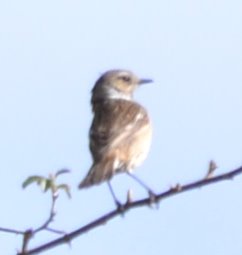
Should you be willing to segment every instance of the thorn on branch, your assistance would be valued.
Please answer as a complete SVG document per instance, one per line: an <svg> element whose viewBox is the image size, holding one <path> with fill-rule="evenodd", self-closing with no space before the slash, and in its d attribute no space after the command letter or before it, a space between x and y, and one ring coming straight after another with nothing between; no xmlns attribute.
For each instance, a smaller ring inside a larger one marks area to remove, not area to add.
<svg viewBox="0 0 242 255"><path fill-rule="evenodd" d="M205 179L209 179L213 177L215 171L218 167L215 161L211 160L209 163L209 165L207 173L205 177Z"/></svg>
<svg viewBox="0 0 242 255"><path fill-rule="evenodd" d="M178 192L182 191L182 184L181 186L178 182L176 185L176 186L171 187L171 189L169 189L173 192Z"/></svg>
<svg viewBox="0 0 242 255"><path fill-rule="evenodd" d="M127 198L126 203L127 205L131 203L132 203L133 199L133 192L130 188L127 193Z"/></svg>
<svg viewBox="0 0 242 255"><path fill-rule="evenodd" d="M67 233L64 237L65 241L69 246L70 248L71 246L71 239L70 239L68 234Z"/></svg>

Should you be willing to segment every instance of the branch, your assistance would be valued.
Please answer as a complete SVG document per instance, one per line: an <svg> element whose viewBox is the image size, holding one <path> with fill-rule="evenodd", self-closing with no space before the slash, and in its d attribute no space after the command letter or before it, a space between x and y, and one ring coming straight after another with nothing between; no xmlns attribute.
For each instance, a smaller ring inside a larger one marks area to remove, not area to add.
<svg viewBox="0 0 242 255"><path fill-rule="evenodd" d="M75 238L99 226L104 224L108 221L115 217L128 211L128 210L147 205L150 206L153 200L157 203L164 199L169 198L175 195L188 191L219 182L227 180L231 180L238 175L242 173L242 165L241 167L223 174L215 176L210 175L206 175L206 177L197 181L183 185L178 184L177 186L159 194L155 195L151 202L150 197L131 202L129 198L126 203L122 207L122 209L118 208L104 215L90 223L61 237L40 246L29 251L24 254L20 252L16 255L29 255L38 254L44 251L55 247L61 244L69 242Z"/></svg>
<svg viewBox="0 0 242 255"><path fill-rule="evenodd" d="M28 245L30 241L34 236L37 233L41 231L46 230L57 233L57 231L50 229L49 228L49 224L54 220L55 214L55 209L56 201L58 197L58 193L57 192L53 192L50 194L52 194L51 198L52 198L51 206L49 216L45 222L39 227L34 230L30 229L26 230L23 234L23 238L22 249L21 254L27 255L28 253L27 251ZM14 233L13 231L10 232Z"/></svg>
<svg viewBox="0 0 242 255"><path fill-rule="evenodd" d="M48 231L56 234L63 235L66 233L63 231L57 230L49 227L49 225L53 222L56 215L55 208L57 199L58 199L59 194L59 190L64 190L70 199L71 197L70 189L69 185L65 184L66 183L61 184L57 184L56 181L59 176L70 172L70 170L66 169L61 169L54 174L50 174L48 178L42 176L36 175L30 176L23 182L22 187L25 188L31 184L35 183L45 192L50 191L51 197L51 205L49 215L47 219L38 227L34 229L30 228L25 231L21 231L13 229L5 228L0 227L0 232L4 232L14 234L21 234L23 237L22 248L20 254L25 255L29 254L28 253L28 245L31 239L39 232L44 231Z"/></svg>
<svg viewBox="0 0 242 255"><path fill-rule="evenodd" d="M48 228L50 223L54 221L54 218L56 214L55 211L56 201L58 197L58 193L56 192L52 192L52 194L51 198L52 198L51 202L51 206L49 216L47 220L38 228L33 231L33 234L37 234L35 233L39 232L43 230L47 230Z"/></svg>
<svg viewBox="0 0 242 255"><path fill-rule="evenodd" d="M0 227L0 232L5 232L15 234L19 234L23 235L26 233L24 231L14 230L15 229L4 228Z"/></svg>

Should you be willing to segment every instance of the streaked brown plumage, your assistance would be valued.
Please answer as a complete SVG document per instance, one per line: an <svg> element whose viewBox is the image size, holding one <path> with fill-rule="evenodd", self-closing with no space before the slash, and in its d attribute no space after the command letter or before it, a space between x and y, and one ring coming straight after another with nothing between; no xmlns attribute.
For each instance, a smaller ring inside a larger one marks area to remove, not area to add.
<svg viewBox="0 0 242 255"><path fill-rule="evenodd" d="M96 83L92 91L92 97L91 102L94 115L93 121L90 130L90 148L93 160L92 166L84 180L80 183L79 188L88 187L109 180L114 174L125 171L130 172L144 161L148 153L150 145L152 133L151 124L146 110L132 99L133 93L137 86L141 84L151 82L151 80L144 79L140 79L131 72L124 70L111 70L103 74Z"/></svg>

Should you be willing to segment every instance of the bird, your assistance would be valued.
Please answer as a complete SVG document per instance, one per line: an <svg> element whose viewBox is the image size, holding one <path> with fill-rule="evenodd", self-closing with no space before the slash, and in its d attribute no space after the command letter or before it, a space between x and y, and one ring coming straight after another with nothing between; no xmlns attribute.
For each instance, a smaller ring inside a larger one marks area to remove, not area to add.
<svg viewBox="0 0 242 255"><path fill-rule="evenodd" d="M146 109L140 104L133 99L133 94L140 85L154 82L150 79L141 79L129 70L116 69L110 70L101 75L94 85L92 91L91 102L93 118L89 133L89 146L93 162L89 171L86 176L79 185L80 189L89 187L100 184L106 181L110 183L111 178L118 173L126 173L138 181L142 185L147 188L144 183L132 175L133 170L142 164L149 152L152 138L152 124Z"/></svg>

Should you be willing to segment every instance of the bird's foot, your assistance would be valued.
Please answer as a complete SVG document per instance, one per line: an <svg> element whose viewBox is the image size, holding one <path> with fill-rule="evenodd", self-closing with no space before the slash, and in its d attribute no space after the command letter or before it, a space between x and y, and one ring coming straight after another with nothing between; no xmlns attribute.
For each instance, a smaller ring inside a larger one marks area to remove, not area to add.
<svg viewBox="0 0 242 255"><path fill-rule="evenodd" d="M156 204L158 208L158 203L157 196L153 191L149 189L148 192L150 201L150 205Z"/></svg>
<svg viewBox="0 0 242 255"><path fill-rule="evenodd" d="M117 210L120 214L124 215L125 205L120 202L117 200L115 200L115 205L116 203Z"/></svg>

